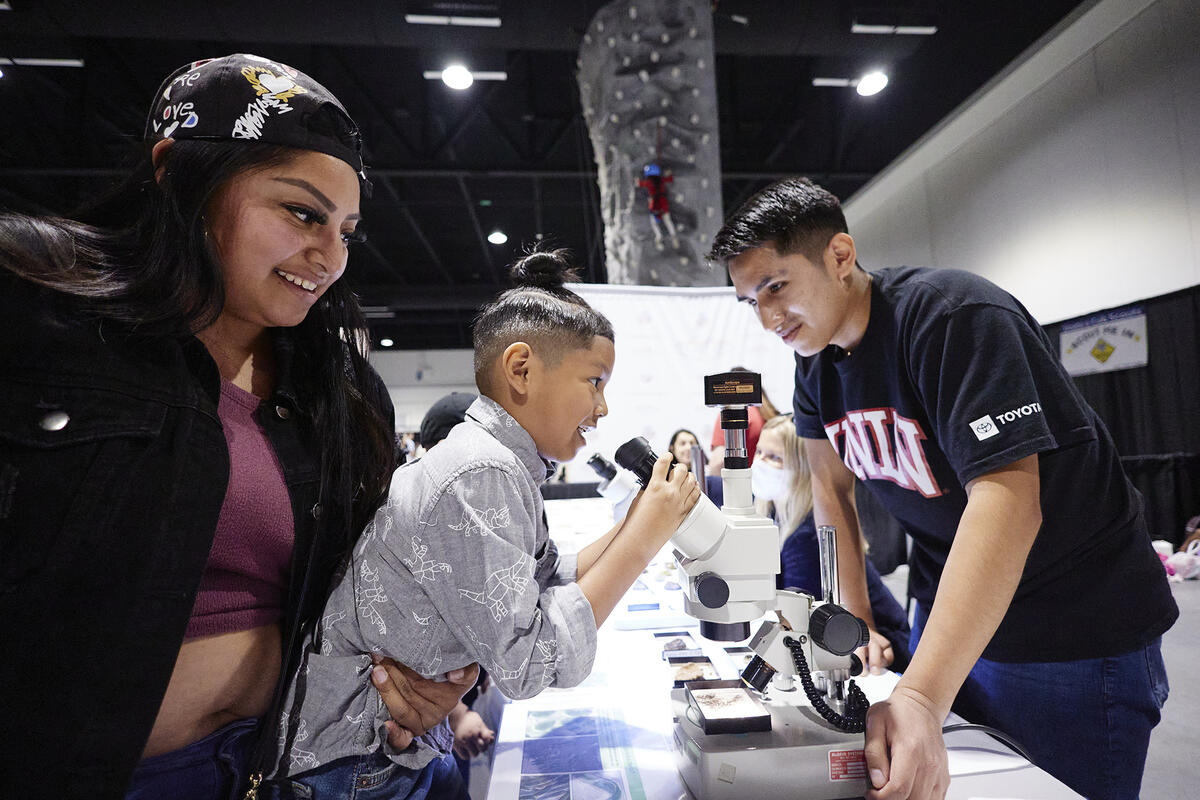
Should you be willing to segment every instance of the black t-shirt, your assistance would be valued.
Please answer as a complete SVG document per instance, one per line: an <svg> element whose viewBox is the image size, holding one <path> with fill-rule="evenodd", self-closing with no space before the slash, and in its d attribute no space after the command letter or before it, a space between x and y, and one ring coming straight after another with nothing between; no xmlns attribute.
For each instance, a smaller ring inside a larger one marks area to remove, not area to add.
<svg viewBox="0 0 1200 800"><path fill-rule="evenodd" d="M964 486L973 479L1033 454L1039 454L1042 523L1010 608L982 656L997 661L1060 661L1116 655L1139 647L1166 631L1178 616L1160 561L1151 547L1141 509L1141 497L1126 478L1107 430L1073 385L1043 330L1015 298L984 279L963 271L895 268L872 272L870 320L861 342L851 355L832 345L813 357L796 357L795 421L800 437L828 439L848 466L914 538L910 562L912 594L929 609L967 499Z"/></svg>

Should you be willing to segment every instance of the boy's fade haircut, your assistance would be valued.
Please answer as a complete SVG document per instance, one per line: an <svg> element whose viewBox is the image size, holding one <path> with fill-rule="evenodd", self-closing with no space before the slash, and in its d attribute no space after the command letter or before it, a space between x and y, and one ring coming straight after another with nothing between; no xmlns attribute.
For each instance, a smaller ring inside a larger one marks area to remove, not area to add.
<svg viewBox="0 0 1200 800"><path fill-rule="evenodd" d="M780 256L798 253L815 262L820 259L829 240L836 233L849 233L839 200L832 193L805 177L788 177L765 187L745 202L729 217L716 236L707 257L710 261L727 267L730 260L750 250L771 245Z"/></svg>
<svg viewBox="0 0 1200 800"><path fill-rule="evenodd" d="M509 345L521 341L526 342L549 368L556 367L570 349L590 349L595 336L600 336L615 342L614 332L610 321L578 295L563 285L579 279L567 249L535 249L512 265L510 274L515 287L504 292L494 301L481 310L473 325L474 368L476 383L481 392L489 392L489 372L496 361Z"/></svg>

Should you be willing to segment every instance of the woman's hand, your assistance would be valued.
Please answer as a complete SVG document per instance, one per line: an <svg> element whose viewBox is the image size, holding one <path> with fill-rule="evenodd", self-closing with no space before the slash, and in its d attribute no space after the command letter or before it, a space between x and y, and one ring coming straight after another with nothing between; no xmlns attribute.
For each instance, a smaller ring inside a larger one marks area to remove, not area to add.
<svg viewBox="0 0 1200 800"><path fill-rule="evenodd" d="M476 683L479 667L475 664L447 673L444 683L424 678L406 666L390 659L377 659L372 672L372 682L392 717L387 723L389 745L398 750L405 750L415 737L424 733L447 717L455 709L463 695Z"/></svg>

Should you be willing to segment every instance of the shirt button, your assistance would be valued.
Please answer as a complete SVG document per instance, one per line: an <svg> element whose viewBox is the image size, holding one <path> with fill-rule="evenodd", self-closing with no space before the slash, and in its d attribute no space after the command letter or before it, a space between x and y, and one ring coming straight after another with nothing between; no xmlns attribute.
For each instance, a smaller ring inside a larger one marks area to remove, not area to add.
<svg viewBox="0 0 1200 800"><path fill-rule="evenodd" d="M277 405L275 409L276 414L280 419L285 420L289 419L291 414L290 409L286 407L281 405Z"/></svg>
<svg viewBox="0 0 1200 800"><path fill-rule="evenodd" d="M69 415L60 410L50 412L44 415L39 423L39 427L48 432L60 431L66 427L70 420Z"/></svg>
<svg viewBox="0 0 1200 800"><path fill-rule="evenodd" d="M314 519L320 519L323 513L323 508L321 504L317 503L312 506L311 510L311 514Z"/></svg>

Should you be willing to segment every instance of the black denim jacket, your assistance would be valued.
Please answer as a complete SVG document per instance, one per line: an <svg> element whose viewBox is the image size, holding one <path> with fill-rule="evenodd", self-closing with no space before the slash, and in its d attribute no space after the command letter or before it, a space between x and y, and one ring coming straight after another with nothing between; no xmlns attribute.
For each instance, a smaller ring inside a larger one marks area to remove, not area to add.
<svg viewBox="0 0 1200 800"><path fill-rule="evenodd" d="M6 276L0 278L0 630L0 796L121 798L153 725L179 650L213 538L230 471L227 450L217 411L220 374L197 339L133 338L110 323L84 319L61 297ZM338 518L319 507L319 461L307 430L307 418L287 379L293 355L285 332L277 336L278 388L258 409L258 418L279 459L292 503L296 534L283 636L285 649L302 622L317 612L344 539L321 522ZM300 586L311 565L308 595L301 608Z"/></svg>

